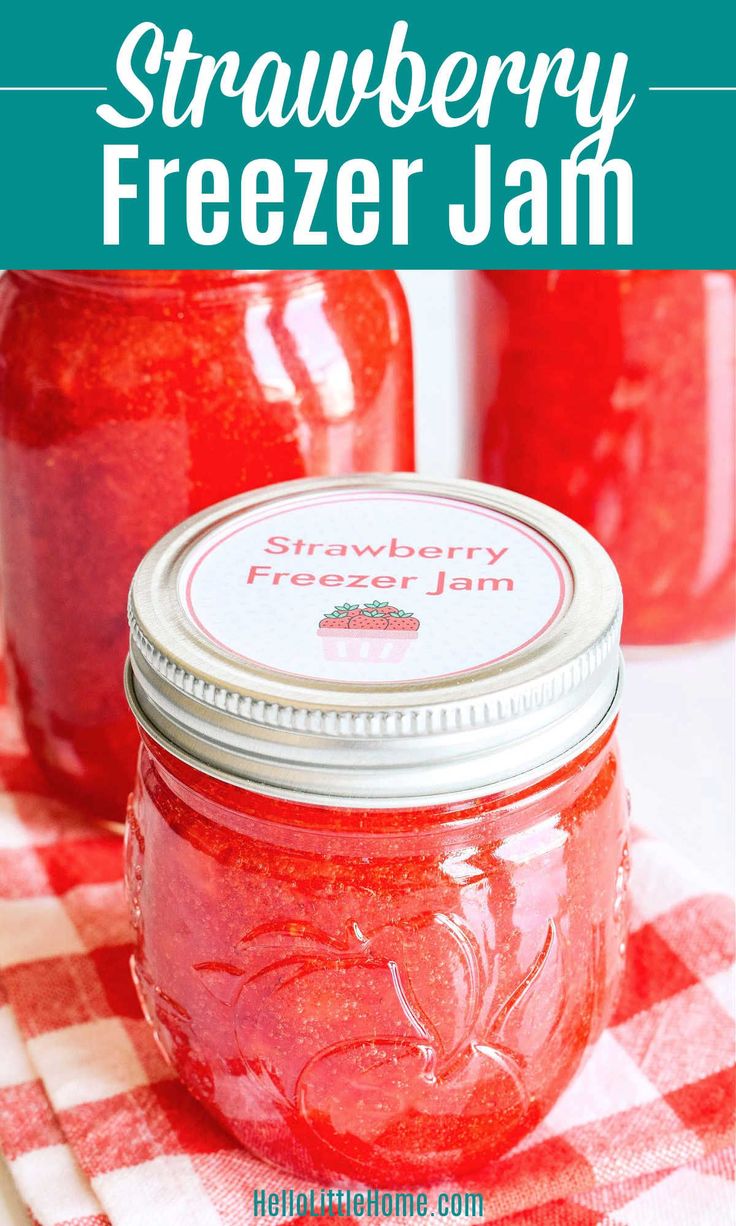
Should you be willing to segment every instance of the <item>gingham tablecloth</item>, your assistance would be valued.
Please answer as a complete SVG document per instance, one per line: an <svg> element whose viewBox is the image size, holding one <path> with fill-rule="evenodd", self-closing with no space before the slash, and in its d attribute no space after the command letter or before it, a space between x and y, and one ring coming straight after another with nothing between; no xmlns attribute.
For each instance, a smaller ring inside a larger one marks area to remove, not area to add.
<svg viewBox="0 0 736 1226"><path fill-rule="evenodd" d="M130 939L121 884L121 840L97 830L42 791L12 718L0 697L0 1091L0 1149L32 1220L42 1226L250 1226L253 1188L305 1187L241 1151L176 1082L162 1060L142 1019L129 974ZM632 851L633 924L625 985L614 1019L570 1088L532 1137L489 1169L482 1182L485 1220L503 1226L728 1226L734 1219L734 1015L732 902L695 881L666 846L639 834Z"/></svg>

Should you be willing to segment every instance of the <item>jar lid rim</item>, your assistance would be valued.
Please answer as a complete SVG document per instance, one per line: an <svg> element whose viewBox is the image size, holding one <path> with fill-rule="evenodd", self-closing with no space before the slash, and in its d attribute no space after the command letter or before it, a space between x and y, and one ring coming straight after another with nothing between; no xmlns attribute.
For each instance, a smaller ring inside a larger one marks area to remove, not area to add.
<svg viewBox="0 0 736 1226"><path fill-rule="evenodd" d="M392 803L408 805L506 790L571 760L614 719L620 690L621 589L614 566L601 546L578 525L556 511L523 496L475 482L430 480L413 474L372 474L342 478L308 479L249 492L200 513L175 528L146 554L132 582L129 607L131 633L128 695L137 718L171 752L239 786L340 806L386 807ZM291 674L240 658L201 632L182 608L179 581L196 547L263 508L307 505L311 497L338 491L432 498L492 510L544 537L563 556L573 580L565 608L532 644L502 660L452 676L377 684Z"/></svg>

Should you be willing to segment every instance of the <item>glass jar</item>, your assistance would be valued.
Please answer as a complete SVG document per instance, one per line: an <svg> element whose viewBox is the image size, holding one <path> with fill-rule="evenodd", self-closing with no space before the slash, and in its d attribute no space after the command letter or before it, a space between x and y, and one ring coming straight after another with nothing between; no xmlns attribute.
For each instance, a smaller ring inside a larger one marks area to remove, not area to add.
<svg viewBox="0 0 736 1226"><path fill-rule="evenodd" d="M131 647L126 689L144 739L126 837L126 883L135 936L134 973L143 1008L165 1057L191 1092L255 1155L326 1185L410 1186L464 1177L524 1137L556 1101L610 1015L620 980L626 937L627 805L614 737L619 688L620 588L609 558L581 528L533 501L470 482L431 482L405 476L291 483L214 508L172 531L142 562L130 593Z"/></svg>
<svg viewBox="0 0 736 1226"><path fill-rule="evenodd" d="M734 457L736 453L736 277L735 271L487 271L474 277L475 402L479 423L480 475L489 480L545 501L585 525L609 551L619 571L625 595L624 643L649 646L723 637L734 628L736 545L734 506Z"/></svg>
<svg viewBox="0 0 736 1226"><path fill-rule="evenodd" d="M8 272L0 285L0 527L9 665L29 744L54 788L104 817L123 817L139 741L119 686L127 647L125 599L134 569L148 547L182 518L220 499L267 482L305 475L414 468L411 341L406 303L396 275L389 271L221 272L73 272Z"/></svg>

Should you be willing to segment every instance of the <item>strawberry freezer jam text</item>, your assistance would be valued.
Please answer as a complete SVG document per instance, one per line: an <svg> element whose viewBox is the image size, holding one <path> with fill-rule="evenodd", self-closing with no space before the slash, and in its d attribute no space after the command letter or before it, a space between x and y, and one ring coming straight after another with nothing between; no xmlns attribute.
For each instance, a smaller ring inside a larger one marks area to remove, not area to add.
<svg viewBox="0 0 736 1226"><path fill-rule="evenodd" d="M276 535L269 538L263 552L267 554L290 554L309 557L380 558L406 560L411 558L461 560L494 567L509 551L507 546L497 549L487 545L416 546L404 543L395 537L384 543L336 543L308 542L301 538ZM325 573L280 571L268 566L254 564L248 570L246 582L250 585L262 583L361 589L370 588L408 590L420 582L417 575L374 575L362 573ZM514 580L509 577L450 574L441 568L423 595L438 596L447 590L462 591L514 591Z"/></svg>
<svg viewBox="0 0 736 1226"><path fill-rule="evenodd" d="M406 559L417 557L427 559L440 558L472 560L479 560L489 565L495 565L508 551L508 546L497 550L487 545L459 546L414 546L399 542L394 536L388 543L377 544L358 544L306 542L300 538L294 539L284 536L271 536L263 552L270 554L290 554L311 556L319 555L349 557L382 557Z"/></svg>
<svg viewBox="0 0 736 1226"><path fill-rule="evenodd" d="M248 585L265 582L273 585L288 584L305 587L314 585L355 589L377 588L406 590L413 587L418 581L418 577L413 575L387 575L349 574L275 571L271 567L252 565L248 570L246 581ZM441 596L446 590L463 591L473 591L510 592L514 590L514 580L508 577L487 576L473 577L457 575L451 576L444 570L438 570L433 586L422 592L428 596Z"/></svg>

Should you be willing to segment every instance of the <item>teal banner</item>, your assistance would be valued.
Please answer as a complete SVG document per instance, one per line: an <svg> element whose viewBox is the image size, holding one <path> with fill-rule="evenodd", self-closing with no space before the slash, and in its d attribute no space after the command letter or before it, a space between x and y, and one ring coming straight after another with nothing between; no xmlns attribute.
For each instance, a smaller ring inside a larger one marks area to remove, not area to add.
<svg viewBox="0 0 736 1226"><path fill-rule="evenodd" d="M2 263L10 267L394 267L725 267L734 264L736 204L736 7L730 0L677 8L657 0L600 5L573 3L370 3L175 4L152 0L141 3L6 6L0 59Z"/></svg>

